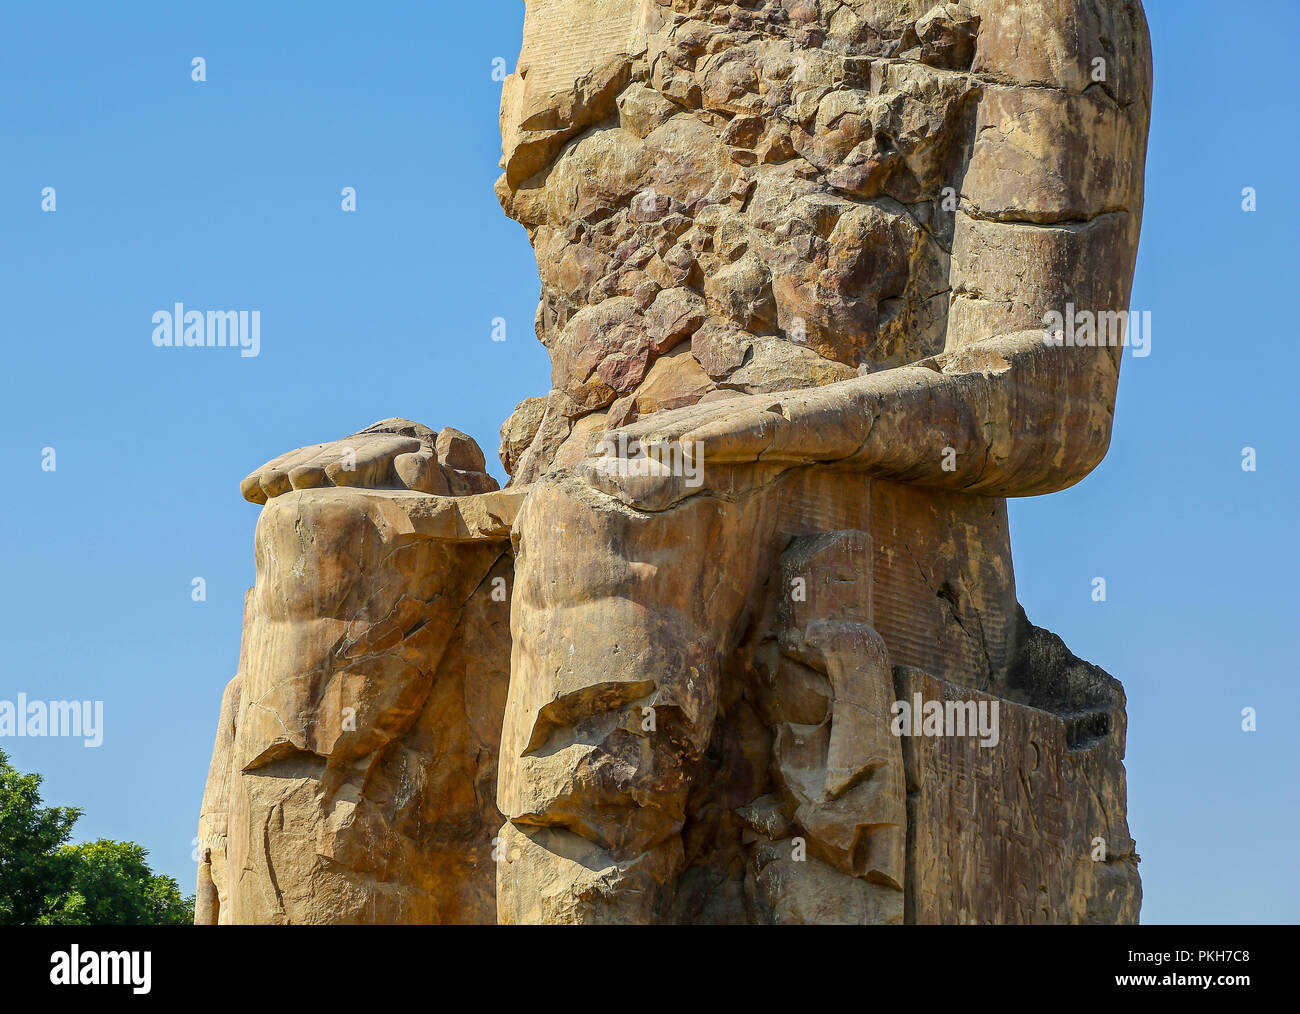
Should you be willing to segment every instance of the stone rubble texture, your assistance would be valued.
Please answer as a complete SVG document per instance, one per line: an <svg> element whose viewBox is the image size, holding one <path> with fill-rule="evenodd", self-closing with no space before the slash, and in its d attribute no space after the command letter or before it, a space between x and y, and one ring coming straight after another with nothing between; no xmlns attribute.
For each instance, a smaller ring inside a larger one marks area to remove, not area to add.
<svg viewBox="0 0 1300 1014"><path fill-rule="evenodd" d="M1042 315L1070 304L1096 312L1127 310L1139 232L1151 85L1150 43L1139 0L527 0L520 62L502 89L500 204L528 232L542 283L535 328L553 363L549 391L521 402L501 429L500 458L511 481L499 491L471 437L398 419L267 462L240 486L262 508L239 670L226 691L200 821L198 922L715 923L1136 922L1141 901L1136 852L1126 824L1123 688L1027 621L1017 603L1004 499L1067 488L1099 464L1108 446L1122 348L1046 345ZM889 706L919 693L924 700L998 704L1000 738L894 736ZM638 443L701 447L702 480L626 466ZM614 432L632 442L612 454L601 441Z"/></svg>

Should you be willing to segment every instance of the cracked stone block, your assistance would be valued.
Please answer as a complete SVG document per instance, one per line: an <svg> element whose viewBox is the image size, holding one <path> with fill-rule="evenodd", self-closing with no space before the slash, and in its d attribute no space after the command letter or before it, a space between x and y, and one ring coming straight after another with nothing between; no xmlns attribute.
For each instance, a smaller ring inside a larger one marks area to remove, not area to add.
<svg viewBox="0 0 1300 1014"><path fill-rule="evenodd" d="M997 738L966 735L908 735L901 737L907 778L908 834L906 904L907 922L945 924L1136 923L1141 899L1137 854L1127 826L1123 694L1118 683L1061 648L1055 659L1040 652L1032 662L1037 683L1057 689L1091 671L1100 691L1091 703L1078 702L1067 712L983 693L903 666L894 671L899 701L962 702L996 708ZM1027 651L1036 652L1042 641L1060 639L1034 628Z"/></svg>

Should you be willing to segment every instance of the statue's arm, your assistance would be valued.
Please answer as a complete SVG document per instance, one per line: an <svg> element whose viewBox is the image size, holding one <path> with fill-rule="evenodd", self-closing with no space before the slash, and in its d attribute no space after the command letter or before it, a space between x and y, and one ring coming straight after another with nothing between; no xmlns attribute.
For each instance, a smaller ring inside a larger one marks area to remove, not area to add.
<svg viewBox="0 0 1300 1014"><path fill-rule="evenodd" d="M1127 310L1140 225L1151 78L1145 20L1136 0L1119 0L1102 15L1076 0L1041 0L1032 13L985 13L975 70L983 81L953 225L949 316L945 352L926 361L821 388L739 399L649 418L627 429L639 441L676 440L701 442L705 464L753 461L843 463L899 480L998 495L1034 495L1076 483L1100 461L1108 447L1122 347L1052 347L1044 342L1044 314L1074 310L1097 314ZM1098 56L1105 60L1105 82L1092 81Z"/></svg>
<svg viewBox="0 0 1300 1014"><path fill-rule="evenodd" d="M823 387L740 399L651 417L624 430L640 444L681 442L693 446L702 457L706 485L709 467L752 462L794 465L812 463L839 464L895 480L1002 495L1032 495L1062 488L1082 478L1104 455L1109 438L1117 368L1110 350L1047 347L1041 330L988 338L919 365L907 366Z"/></svg>
<svg viewBox="0 0 1300 1014"><path fill-rule="evenodd" d="M1118 0L1103 10L1079 0L1041 0L1015 14L1002 5L984 4L974 69L982 82L954 223L950 278L951 295L945 352L929 364L935 371L879 380L878 416L859 454L884 475L1000 495L1031 495L1060 489L1079 481L1101 461L1109 444L1122 346L1045 345L1045 315L1083 313L1106 323L1108 340L1122 340L1115 313L1127 311L1140 229L1151 83L1150 53L1145 20L1137 0Z"/></svg>

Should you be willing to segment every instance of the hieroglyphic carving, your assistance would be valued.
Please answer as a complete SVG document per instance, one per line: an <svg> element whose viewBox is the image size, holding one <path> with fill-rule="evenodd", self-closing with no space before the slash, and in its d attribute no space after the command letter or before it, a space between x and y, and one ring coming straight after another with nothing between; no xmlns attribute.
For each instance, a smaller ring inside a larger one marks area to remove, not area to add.
<svg viewBox="0 0 1300 1014"><path fill-rule="evenodd" d="M978 735L903 736L903 748L908 784L908 920L920 923L1043 923L1136 922L1140 897L1136 856L1125 818L1122 723L1122 713L1099 705L1108 733L1072 743L1069 720L1049 712L987 695L902 666L894 671L899 701L969 701L997 708L997 743L983 746Z"/></svg>
<svg viewBox="0 0 1300 1014"><path fill-rule="evenodd" d="M524 43L517 70L524 75L529 92L541 96L565 92L611 56L634 53L645 47L641 15L642 0L525 0Z"/></svg>

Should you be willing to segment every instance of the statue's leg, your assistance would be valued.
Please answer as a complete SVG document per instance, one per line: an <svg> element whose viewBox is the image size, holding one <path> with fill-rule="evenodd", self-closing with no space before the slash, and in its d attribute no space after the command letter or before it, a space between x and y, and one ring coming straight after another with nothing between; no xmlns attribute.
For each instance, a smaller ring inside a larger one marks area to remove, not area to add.
<svg viewBox="0 0 1300 1014"><path fill-rule="evenodd" d="M475 497L447 498L406 491L324 488L289 492L269 500L259 521L256 542L257 579L247 605L237 702L225 709L213 766L225 769L210 779L201 830L225 832L211 864L219 911L207 899L200 917L228 923L491 922L496 917L491 841L501 820L492 801L496 752L507 677L510 564L504 493L492 493L489 530L475 530Z"/></svg>
<svg viewBox="0 0 1300 1014"><path fill-rule="evenodd" d="M512 670L500 761L498 805L507 818L498 863L498 918L505 923L652 923L669 918L676 878L683 866L682 826L718 710L721 668L751 621L755 586L771 568L774 512L765 496L693 497L662 513L635 511L569 475L559 475L535 483L516 525L516 581L512 612Z"/></svg>
<svg viewBox="0 0 1300 1014"><path fill-rule="evenodd" d="M498 915L502 922L897 922L902 920L906 826L905 785L900 744L888 731L894 690L888 649L872 625L873 560L868 482L804 469L774 475L751 468L717 482L723 493L691 496L665 511L639 511L571 476L552 476L535 485L517 524L511 684L502 741L498 803L507 820L498 852Z"/></svg>

